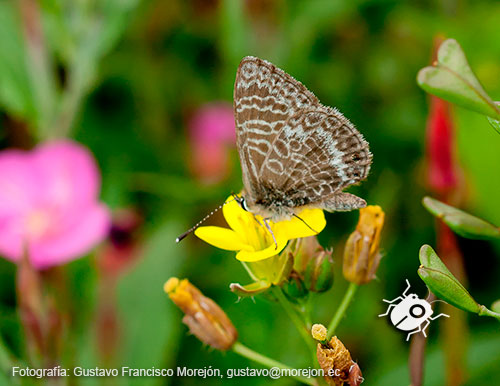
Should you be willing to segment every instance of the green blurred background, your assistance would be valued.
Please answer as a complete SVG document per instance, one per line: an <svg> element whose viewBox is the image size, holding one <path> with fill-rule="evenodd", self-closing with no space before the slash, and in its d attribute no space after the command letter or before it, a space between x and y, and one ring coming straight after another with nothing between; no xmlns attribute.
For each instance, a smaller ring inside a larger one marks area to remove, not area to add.
<svg viewBox="0 0 500 386"><path fill-rule="evenodd" d="M382 238L383 257L377 279L361 289L337 332L363 370L366 385L409 385L407 361L409 347L404 335L376 316L385 309L382 299L398 297L408 278L417 294L424 296L427 290L416 274L419 248L423 243L435 244L434 218L420 205L425 193L425 132L429 97L415 84L416 73L430 62L436 35L458 39L468 57L470 64L493 99L500 99L500 3L493 1L422 1L252 0L84 1L42 0L40 6L47 50L57 70L53 81L65 88L67 79L74 79L74 99L68 98L74 116L69 136L89 147L97 159L102 172L104 201L114 210L131 207L144 218L137 237L142 252L119 280L117 297L120 347L112 366L149 367L236 368L256 365L230 352L223 353L204 347L181 323L182 314L162 291L162 284L171 276L186 277L225 310L239 331L242 343L288 364L301 367L307 364L300 338L280 307L263 299L239 301L228 289L231 282L247 283L251 281L233 253L221 251L190 237L177 246L173 239L221 203L230 192L241 189L241 173L235 148L230 149L229 175L215 183L204 183L190 165L195 155L187 127L197 109L212 101L232 101L233 84L238 63L246 54L266 58L304 83L324 104L337 107L366 136L374 156L371 175L361 186L349 189L373 204L381 205L387 216ZM43 121L43 103L30 78L19 10L15 2L1 0L0 9L0 147L31 147L42 135L34 129ZM456 108L457 152L467 183L467 210L500 225L500 206L496 204L500 193L500 138L481 115ZM95 341L98 273L94 256L89 256L65 266L75 316L71 322L72 363L90 368L100 364ZM498 384L500 377L500 332L496 320L467 315L470 332L463 338L467 345L467 385ZM489 305L500 296L500 244L459 239L464 254L470 291L480 303ZM347 285L341 274L342 245L357 222L358 212L327 214L328 227L319 235L322 245L335 249L336 281L332 289L315 300L315 322L328 323ZM15 264L0 259L0 334L15 355L23 357L23 336L16 311ZM426 358L426 385L445 385L445 376L440 321L431 325ZM111 385L199 384L200 379L115 379L106 381ZM240 378L224 381L228 384L263 385L271 381L263 378ZM75 380L80 384L107 384L99 378ZM202 383L218 385L221 380L208 378ZM213 217L212 224L223 224L222 216ZM295 384L287 378L274 384Z"/></svg>

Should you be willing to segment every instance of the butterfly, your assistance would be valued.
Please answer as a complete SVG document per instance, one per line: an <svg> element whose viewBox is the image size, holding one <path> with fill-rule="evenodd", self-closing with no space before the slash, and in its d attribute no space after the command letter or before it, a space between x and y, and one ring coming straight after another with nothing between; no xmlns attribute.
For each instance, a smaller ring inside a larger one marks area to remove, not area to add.
<svg viewBox="0 0 500 386"><path fill-rule="evenodd" d="M365 179L368 175L372 159L368 144L358 130L337 109L325 106L301 83L269 62L252 56L246 56L241 62L238 68L234 88L234 110L237 139L237 147L241 164L244 189L239 200L240 206L254 214L275 222L289 219L305 208L318 208L328 211L347 211L367 206L365 200L342 190Z"/></svg>
<svg viewBox="0 0 500 386"><path fill-rule="evenodd" d="M234 88L234 100L233 104L236 127L237 145L242 171L244 189L241 195L232 195L242 208L264 219L264 225L272 233L268 221L276 222L290 219L306 208L317 208L329 211L347 211L367 206L365 200L342 190L365 179L368 175L372 159L368 144L354 126L336 109L325 106L301 83L266 60L248 56L243 58L238 68ZM179 242L213 214L215 210L175 240Z"/></svg>

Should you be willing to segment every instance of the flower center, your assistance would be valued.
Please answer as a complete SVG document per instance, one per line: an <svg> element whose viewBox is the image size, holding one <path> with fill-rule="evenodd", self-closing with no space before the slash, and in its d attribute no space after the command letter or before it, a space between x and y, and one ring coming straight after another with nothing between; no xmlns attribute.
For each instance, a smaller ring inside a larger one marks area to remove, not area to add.
<svg viewBox="0 0 500 386"><path fill-rule="evenodd" d="M38 239L42 237L47 234L50 229L51 219L50 213L46 210L40 209L36 209L29 213L26 219L26 225L25 223L27 233L31 238Z"/></svg>

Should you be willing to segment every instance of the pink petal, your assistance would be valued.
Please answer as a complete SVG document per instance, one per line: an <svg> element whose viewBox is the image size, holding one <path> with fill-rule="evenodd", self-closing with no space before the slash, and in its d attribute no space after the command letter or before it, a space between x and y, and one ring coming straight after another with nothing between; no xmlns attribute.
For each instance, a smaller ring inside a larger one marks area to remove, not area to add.
<svg viewBox="0 0 500 386"><path fill-rule="evenodd" d="M37 148L33 156L37 171L43 183L43 189L40 193L45 202L49 202L62 206L71 206L85 204L97 198L100 186L100 175L95 161L91 153L84 147L74 142L65 140L48 143Z"/></svg>
<svg viewBox="0 0 500 386"><path fill-rule="evenodd" d="M18 216L4 216L0 221L0 255L14 262L19 260L22 254L23 232L22 226L20 223Z"/></svg>
<svg viewBox="0 0 500 386"><path fill-rule="evenodd" d="M232 105L227 102L213 102L205 105L198 110L190 121L190 129L193 142L198 143L229 144L234 144L236 139L235 130L235 125Z"/></svg>
<svg viewBox="0 0 500 386"><path fill-rule="evenodd" d="M60 229L48 239L44 239L33 242L30 246L30 256L35 267L40 268L44 268L66 262L85 255L98 243L100 242L108 235L111 223L110 215L107 207L102 204L93 204L87 207L74 208L74 211L60 225Z"/></svg>
<svg viewBox="0 0 500 386"><path fill-rule="evenodd" d="M37 177L32 161L30 153L18 150L5 150L0 153L0 224L5 216L15 213L22 213L31 207L36 203L40 186L40 181Z"/></svg>

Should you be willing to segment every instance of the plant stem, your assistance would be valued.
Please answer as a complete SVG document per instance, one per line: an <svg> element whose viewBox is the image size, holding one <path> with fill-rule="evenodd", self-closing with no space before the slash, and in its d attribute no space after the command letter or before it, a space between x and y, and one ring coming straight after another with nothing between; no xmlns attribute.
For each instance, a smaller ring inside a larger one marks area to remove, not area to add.
<svg viewBox="0 0 500 386"><path fill-rule="evenodd" d="M263 365L269 368L274 368L276 367L282 369L292 370L294 369L275 360L261 354L245 346L241 343L237 341L233 344L232 350L236 353L251 360L255 362ZM314 379L301 376L291 376L295 379L305 384L313 386L317 386L317 382Z"/></svg>
<svg viewBox="0 0 500 386"><path fill-rule="evenodd" d="M411 383L412 386L422 386L423 383L425 360L426 337L422 334L416 334L412 336L409 352L408 364ZM429 295L425 300L429 303L436 300L436 296L432 293L429 293Z"/></svg>
<svg viewBox="0 0 500 386"><path fill-rule="evenodd" d="M334 335L335 331L344 315L353 298L353 297L357 290L359 286L354 283L350 283L340 305L337 310L328 327L328 340Z"/></svg>
<svg viewBox="0 0 500 386"><path fill-rule="evenodd" d="M303 338L307 345L314 354L315 352L315 344L306 327L300 317L290 303L286 298L279 287L272 287L273 293L292 321Z"/></svg>
<svg viewBox="0 0 500 386"><path fill-rule="evenodd" d="M495 318L500 321L500 314L490 310L486 307L482 305L481 305L479 310L478 315L483 316L490 316Z"/></svg>

